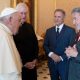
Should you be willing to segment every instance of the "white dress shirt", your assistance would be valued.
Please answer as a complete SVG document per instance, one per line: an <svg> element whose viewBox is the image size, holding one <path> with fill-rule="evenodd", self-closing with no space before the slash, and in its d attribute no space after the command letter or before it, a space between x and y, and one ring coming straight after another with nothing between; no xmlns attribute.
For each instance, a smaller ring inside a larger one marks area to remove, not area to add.
<svg viewBox="0 0 80 80"><path fill-rule="evenodd" d="M56 32L57 32L57 28L59 28L59 33L60 33L62 29L64 24L59 25L61 26L56 26L55 30L56 28Z"/></svg>

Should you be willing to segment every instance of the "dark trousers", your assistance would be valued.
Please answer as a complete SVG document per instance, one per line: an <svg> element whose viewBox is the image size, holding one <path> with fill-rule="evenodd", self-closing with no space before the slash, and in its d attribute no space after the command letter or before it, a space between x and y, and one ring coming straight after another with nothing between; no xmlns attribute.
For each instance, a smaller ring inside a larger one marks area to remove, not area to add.
<svg viewBox="0 0 80 80"><path fill-rule="evenodd" d="M36 68L32 69L28 69L24 67L22 69L22 80L37 80L37 72Z"/></svg>
<svg viewBox="0 0 80 80"><path fill-rule="evenodd" d="M48 64L51 78L51 80L68 80L68 64L69 66L68 61L63 61L62 63L62 61L58 63L56 63L52 60L50 60Z"/></svg>

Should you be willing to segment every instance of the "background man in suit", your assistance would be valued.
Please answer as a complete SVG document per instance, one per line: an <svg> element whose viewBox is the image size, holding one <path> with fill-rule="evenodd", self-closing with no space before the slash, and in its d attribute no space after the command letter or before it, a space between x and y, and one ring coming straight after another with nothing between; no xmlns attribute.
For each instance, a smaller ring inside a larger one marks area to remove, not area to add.
<svg viewBox="0 0 80 80"><path fill-rule="evenodd" d="M24 3L19 3L16 8L20 13L21 15L21 19L22 25L21 25L18 33L15 37L14 35L14 40L16 44L16 45L21 57L23 65L22 72L22 80L37 80L37 75L36 66L38 54L38 43L35 33L33 29L33 26L30 24L26 22L26 15L28 12L28 6Z"/></svg>
<svg viewBox="0 0 80 80"><path fill-rule="evenodd" d="M68 65L68 61L67 57L64 52L66 47L67 47L72 44L73 41L75 36L75 30L64 24L65 12L61 9L56 9L54 13L54 18L55 26L54 26L51 28L47 30L44 41L44 48L46 53L48 57L48 64L50 72L51 78L51 80L58 80L59 78L60 75L60 79L63 80L67 80ZM60 29L57 29L58 28Z"/></svg>
<svg viewBox="0 0 80 80"><path fill-rule="evenodd" d="M76 26L77 31L78 33L75 40L77 40L74 42L76 42L73 47L68 46L70 47L66 48L65 54L66 52L66 54L70 59L69 72L68 79L69 80L80 80L80 7L78 8L74 8L72 11L73 20L73 24L77 25ZM70 58L70 57L71 57L72 58Z"/></svg>

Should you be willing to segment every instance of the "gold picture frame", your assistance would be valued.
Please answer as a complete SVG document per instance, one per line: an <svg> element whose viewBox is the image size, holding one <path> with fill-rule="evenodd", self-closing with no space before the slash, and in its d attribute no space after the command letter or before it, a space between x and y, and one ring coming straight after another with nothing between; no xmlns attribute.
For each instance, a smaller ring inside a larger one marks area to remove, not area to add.
<svg viewBox="0 0 80 80"><path fill-rule="evenodd" d="M36 35L37 33L38 21L37 23L38 19L38 0L34 0L34 27Z"/></svg>
<svg viewBox="0 0 80 80"><path fill-rule="evenodd" d="M18 0L10 0L10 7L16 7L17 1Z"/></svg>

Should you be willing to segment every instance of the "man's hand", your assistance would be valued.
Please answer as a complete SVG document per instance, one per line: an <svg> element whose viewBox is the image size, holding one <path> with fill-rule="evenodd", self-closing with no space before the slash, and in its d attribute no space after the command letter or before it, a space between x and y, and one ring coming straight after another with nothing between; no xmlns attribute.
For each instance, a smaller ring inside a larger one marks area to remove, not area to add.
<svg viewBox="0 0 80 80"><path fill-rule="evenodd" d="M67 47L65 52L67 56L68 57L77 57L78 53L76 47L76 45L72 46L74 47L70 47L69 45L68 49Z"/></svg>
<svg viewBox="0 0 80 80"><path fill-rule="evenodd" d="M60 62L61 60L60 56L58 56L58 55L53 53L51 56L51 57L54 61L55 62Z"/></svg>

